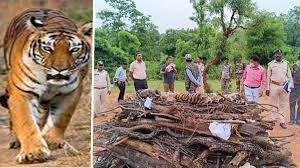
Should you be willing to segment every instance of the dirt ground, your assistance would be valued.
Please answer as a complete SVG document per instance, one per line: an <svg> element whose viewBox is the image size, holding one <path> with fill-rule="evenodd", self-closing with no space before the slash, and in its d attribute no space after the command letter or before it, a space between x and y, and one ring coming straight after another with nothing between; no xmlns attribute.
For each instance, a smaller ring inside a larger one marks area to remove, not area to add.
<svg viewBox="0 0 300 168"><path fill-rule="evenodd" d="M270 132L271 136L276 136L291 135L292 133L295 135L287 139L291 142L285 146L290 149L293 155L292 154L292 159L295 164L299 167L300 167L300 126L292 126L288 125L288 129L285 130L280 127L278 122L276 125L274 129ZM119 111L120 113L120 109L112 111L105 116L100 116L96 117L94 121L94 125L98 125L96 124L102 122L111 120ZM107 97L107 109L112 109L117 106L117 98L118 94L114 93ZM265 103L269 104L269 97L264 96L260 99L260 103ZM289 115L289 107L287 104L286 120L288 123ZM100 150L102 149L96 148L94 146L94 151ZM94 137L95 139L97 135L95 133Z"/></svg>
<svg viewBox="0 0 300 168"><path fill-rule="evenodd" d="M90 92L91 80L87 77L84 82L85 87L81 99L80 104L78 104L77 108L73 116L70 124L66 132L65 136L65 140L73 146L83 154L75 157L65 156L63 149L59 149L52 152L54 160L39 164L31 164L21 165L16 163L15 158L19 151L20 150L16 150L8 149L9 141L10 135L9 137L8 111L0 106L0 167L6 167L11 166L18 167L16 166L31 167L90 167L90 151L91 123L90 112L91 110L90 105L91 99ZM0 83L0 91L4 91L5 83L1 76ZM91 77L91 73L87 76Z"/></svg>

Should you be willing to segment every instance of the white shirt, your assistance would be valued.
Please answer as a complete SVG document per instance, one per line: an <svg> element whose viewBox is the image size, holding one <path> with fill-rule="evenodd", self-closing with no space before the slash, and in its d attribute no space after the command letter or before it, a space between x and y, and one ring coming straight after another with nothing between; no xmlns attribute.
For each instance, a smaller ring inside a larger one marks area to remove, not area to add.
<svg viewBox="0 0 300 168"><path fill-rule="evenodd" d="M124 67L120 67L116 70L115 77L115 78L122 82L125 82L127 78L126 73L126 69L122 68Z"/></svg>
<svg viewBox="0 0 300 168"><path fill-rule="evenodd" d="M100 72L99 70L95 70L94 73L94 88L98 88L100 89L107 88L110 92L111 88L111 87L109 75L107 72L108 71L103 70Z"/></svg>

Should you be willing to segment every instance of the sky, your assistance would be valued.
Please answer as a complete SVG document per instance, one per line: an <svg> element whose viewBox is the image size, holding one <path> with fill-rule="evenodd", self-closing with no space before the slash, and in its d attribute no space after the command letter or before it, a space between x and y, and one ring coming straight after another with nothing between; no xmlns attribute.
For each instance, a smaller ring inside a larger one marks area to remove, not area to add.
<svg viewBox="0 0 300 168"><path fill-rule="evenodd" d="M136 2L137 9L146 15L151 15L151 21L156 25L157 25L160 33L164 33L168 29L172 28L175 29L188 28L192 28L196 26L194 22L189 19L193 14L192 6L189 2L189 0L134 0L135 4ZM264 10L278 14L282 13L286 13L295 6L300 6L300 0L253 0L256 4L259 10ZM109 9L104 0L95 0L95 9L94 7L96 13L104 9ZM100 19L96 19L95 22L96 27L102 26Z"/></svg>

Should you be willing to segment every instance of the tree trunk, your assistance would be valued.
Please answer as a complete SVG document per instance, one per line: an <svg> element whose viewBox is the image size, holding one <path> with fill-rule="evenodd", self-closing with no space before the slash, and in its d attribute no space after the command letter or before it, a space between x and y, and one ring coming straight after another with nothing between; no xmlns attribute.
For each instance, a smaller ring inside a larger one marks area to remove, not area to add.
<svg viewBox="0 0 300 168"><path fill-rule="evenodd" d="M229 34L225 33L224 33L220 46L220 47L216 54L215 58L206 64L203 72L203 79L204 89L206 93L210 93L211 91L211 90L207 82L207 80L206 76L208 71L210 67L216 64L220 60L223 53L225 49L225 45L227 41Z"/></svg>

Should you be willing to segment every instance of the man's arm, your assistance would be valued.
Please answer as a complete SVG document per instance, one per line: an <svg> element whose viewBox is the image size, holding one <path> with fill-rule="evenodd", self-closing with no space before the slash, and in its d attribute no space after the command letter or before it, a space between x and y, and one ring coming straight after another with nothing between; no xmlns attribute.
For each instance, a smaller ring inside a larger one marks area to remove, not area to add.
<svg viewBox="0 0 300 168"><path fill-rule="evenodd" d="M111 84L109 74L107 72L107 88L110 93L111 90Z"/></svg>
<svg viewBox="0 0 300 168"><path fill-rule="evenodd" d="M165 74L166 68L163 67L165 66L161 66L160 75L161 75Z"/></svg>
<svg viewBox="0 0 300 168"><path fill-rule="evenodd" d="M240 81L243 86L245 79L246 81L247 71L247 67L244 71L241 81Z"/></svg>
<svg viewBox="0 0 300 168"><path fill-rule="evenodd" d="M221 65L220 77L219 78L221 81L222 77L223 66Z"/></svg>
<svg viewBox="0 0 300 168"><path fill-rule="evenodd" d="M197 82L200 83L202 78L202 73L200 69L198 68L199 73L198 74Z"/></svg>
<svg viewBox="0 0 300 168"><path fill-rule="evenodd" d="M270 90L271 76L271 68L269 63L267 71L267 80L266 85L267 83L266 90Z"/></svg>
<svg viewBox="0 0 300 168"><path fill-rule="evenodd" d="M129 71L129 75L132 80L134 80L133 75L134 68L132 62L130 65Z"/></svg>
<svg viewBox="0 0 300 168"><path fill-rule="evenodd" d="M229 76L230 80L232 77L232 73L233 73L231 65L229 67Z"/></svg>
<svg viewBox="0 0 300 168"><path fill-rule="evenodd" d="M119 68L116 70L115 77L114 78L119 80L120 78L120 74L121 72Z"/></svg>
<svg viewBox="0 0 300 168"><path fill-rule="evenodd" d="M187 75L192 82L198 85L199 85L199 83L194 77L192 73L189 69L186 69L186 71Z"/></svg>
<svg viewBox="0 0 300 168"><path fill-rule="evenodd" d="M294 88L294 84L293 79L290 68L288 66L288 69L287 76L290 83L291 88Z"/></svg>
<svg viewBox="0 0 300 168"><path fill-rule="evenodd" d="M267 85L267 80L265 71L263 68L263 72L261 76L262 80L261 78L261 83L262 89L266 89Z"/></svg>

